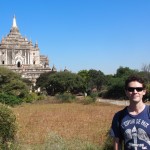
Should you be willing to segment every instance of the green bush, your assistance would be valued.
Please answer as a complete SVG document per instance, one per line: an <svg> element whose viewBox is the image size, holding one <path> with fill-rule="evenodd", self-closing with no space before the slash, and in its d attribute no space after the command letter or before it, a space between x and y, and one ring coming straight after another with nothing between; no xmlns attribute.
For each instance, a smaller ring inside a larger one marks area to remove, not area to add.
<svg viewBox="0 0 150 150"><path fill-rule="evenodd" d="M92 97L88 96L84 98L83 103L85 105L87 105L95 102Z"/></svg>
<svg viewBox="0 0 150 150"><path fill-rule="evenodd" d="M24 101L28 103L32 103L34 101L38 100L38 95L37 94L32 92L33 93L30 93L25 99L24 97Z"/></svg>
<svg viewBox="0 0 150 150"><path fill-rule="evenodd" d="M27 97L22 100L27 103L31 103L36 101L45 99L47 97L43 94L41 94L33 92L31 93L30 94L26 96Z"/></svg>
<svg viewBox="0 0 150 150"><path fill-rule="evenodd" d="M62 94L58 94L56 95L56 99L57 99L64 103L67 102L65 103L72 102L75 100L75 96L69 93L64 93Z"/></svg>
<svg viewBox="0 0 150 150"><path fill-rule="evenodd" d="M98 96L98 93L96 92L92 92L90 95L91 99L92 97L93 102L95 102Z"/></svg>
<svg viewBox="0 0 150 150"><path fill-rule="evenodd" d="M3 149L7 149L11 146L14 141L17 130L16 118L12 110L7 106L0 103L0 148Z"/></svg>
<svg viewBox="0 0 150 150"><path fill-rule="evenodd" d="M19 98L15 96L6 94L7 93L0 93L0 103L6 104L12 106L22 103L22 99Z"/></svg>
<svg viewBox="0 0 150 150"><path fill-rule="evenodd" d="M48 99L46 98L49 97L44 94L38 94L38 99L36 100L41 100Z"/></svg>
<svg viewBox="0 0 150 150"><path fill-rule="evenodd" d="M83 104L87 105L92 103L96 103L95 102L98 96L98 93L97 92L93 92L91 93L90 94L90 95L85 97L83 101Z"/></svg>
<svg viewBox="0 0 150 150"><path fill-rule="evenodd" d="M104 93L103 94L103 98L107 98L110 99L108 98L113 99L126 99L126 96L124 90L124 85L120 84L117 84L117 83L109 87L107 91Z"/></svg>

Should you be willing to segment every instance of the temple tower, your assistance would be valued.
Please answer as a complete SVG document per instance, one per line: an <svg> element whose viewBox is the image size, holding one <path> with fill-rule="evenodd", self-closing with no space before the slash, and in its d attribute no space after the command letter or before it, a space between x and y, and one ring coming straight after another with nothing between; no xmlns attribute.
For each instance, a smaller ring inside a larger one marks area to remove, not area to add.
<svg viewBox="0 0 150 150"><path fill-rule="evenodd" d="M51 71L50 67L49 66L49 62L48 57L44 56L45 55L40 55L40 50L37 42L33 45L31 40L29 40L25 37L21 37L23 36L20 34L18 26L17 25L16 18L14 15L12 26L9 33L6 37L3 37L0 43L0 67L2 66L10 69L16 72L20 73L23 78L26 78L34 82L36 81L36 80L40 75L42 73Z"/></svg>

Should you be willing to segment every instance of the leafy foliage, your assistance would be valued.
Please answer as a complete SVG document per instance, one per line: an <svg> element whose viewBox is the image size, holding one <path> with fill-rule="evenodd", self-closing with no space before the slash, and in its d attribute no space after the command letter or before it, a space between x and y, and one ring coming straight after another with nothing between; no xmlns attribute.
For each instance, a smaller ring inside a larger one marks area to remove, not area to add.
<svg viewBox="0 0 150 150"><path fill-rule="evenodd" d="M38 78L36 82L36 86L37 88L40 87L42 92L44 89L45 91L45 88L47 84L47 82L48 82L51 75L55 73L56 72L45 72L47 73L42 73L39 78Z"/></svg>
<svg viewBox="0 0 150 150"><path fill-rule="evenodd" d="M22 99L15 97L17 96L9 95L4 93L0 93L0 103L6 104L12 106L22 103Z"/></svg>
<svg viewBox="0 0 150 150"><path fill-rule="evenodd" d="M134 74L138 74L139 72L137 70L133 70L128 67L119 67L116 72L115 77L123 78L127 78L129 76Z"/></svg>
<svg viewBox="0 0 150 150"><path fill-rule="evenodd" d="M65 102L69 103L67 102L73 102L75 100L75 96L70 93L65 93L61 94L57 94L56 96L56 99L59 100L59 101L65 103L63 102L67 103Z"/></svg>
<svg viewBox="0 0 150 150"><path fill-rule="evenodd" d="M124 80L125 82L124 78L112 78L110 83L112 84L108 86L107 91L103 94L103 98L119 99L125 99L126 97L124 89Z"/></svg>
<svg viewBox="0 0 150 150"><path fill-rule="evenodd" d="M44 80L45 78L47 79L46 83L40 83L38 79L37 84L37 85L43 87L44 89L44 86L46 90L49 95L55 95L57 93L62 93L66 92L75 93L86 91L85 90L84 80L78 75L74 73L68 72L58 72L51 74L47 74L47 77L46 75L44 76L40 76L40 80Z"/></svg>
<svg viewBox="0 0 150 150"><path fill-rule="evenodd" d="M99 69L99 71L92 69L90 71L89 69L88 75L89 73L88 85L88 89L91 90L94 88L98 89L96 90L101 90L103 84L105 84L105 77L103 73L103 71L102 73Z"/></svg>
<svg viewBox="0 0 150 150"><path fill-rule="evenodd" d="M98 94L97 95L105 98L116 99L126 99L126 96L124 90L124 83L128 76L133 75L139 75L145 79L147 85L149 85L150 81L149 76L150 76L149 69L150 71L149 66L145 66L145 68L141 72L137 70L133 70L128 67L119 67L114 75L104 75L103 71L98 70L98 71L93 69L87 70L82 70L77 73L77 74L69 72L63 72L45 73L41 75L37 81L37 87L41 88L44 94L44 90L45 91L50 95L56 95L54 94L69 92L73 94L83 93L87 93L89 97L93 92L97 92ZM150 100L150 94L149 86L147 86L147 94L145 97L145 99L149 98Z"/></svg>
<svg viewBox="0 0 150 150"><path fill-rule="evenodd" d="M29 89L31 89L27 85L22 79L20 75L8 69L1 67L0 68L0 102L10 105L21 104L19 103L23 102L23 99L29 95Z"/></svg>
<svg viewBox="0 0 150 150"><path fill-rule="evenodd" d="M117 70L115 75L113 76L108 76L106 77L107 81L106 83L107 87L105 91L106 92L103 92L102 96L103 98L116 99L126 99L126 97L124 89L124 83L128 76L133 75L139 74L140 73L136 70L133 70L127 67L119 67Z"/></svg>
<svg viewBox="0 0 150 150"><path fill-rule="evenodd" d="M0 130L1 128L0 133L0 146L2 149L6 148L4 149L8 149L9 143L9 142L13 142L14 141L17 130L16 118L14 114L13 115L13 111L7 106L2 104L0 104Z"/></svg>

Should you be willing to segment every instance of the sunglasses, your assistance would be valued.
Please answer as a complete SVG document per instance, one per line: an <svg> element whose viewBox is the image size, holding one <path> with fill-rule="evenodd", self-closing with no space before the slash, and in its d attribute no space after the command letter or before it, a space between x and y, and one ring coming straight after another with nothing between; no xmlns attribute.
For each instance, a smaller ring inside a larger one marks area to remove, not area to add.
<svg viewBox="0 0 150 150"><path fill-rule="evenodd" d="M126 89L130 92L134 92L135 89L137 92L141 92L143 89L143 87L129 87Z"/></svg>

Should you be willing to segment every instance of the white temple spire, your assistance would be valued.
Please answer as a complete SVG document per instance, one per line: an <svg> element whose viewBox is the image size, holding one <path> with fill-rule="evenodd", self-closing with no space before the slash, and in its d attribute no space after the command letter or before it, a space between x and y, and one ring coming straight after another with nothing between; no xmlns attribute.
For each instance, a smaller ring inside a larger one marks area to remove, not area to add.
<svg viewBox="0 0 150 150"><path fill-rule="evenodd" d="M13 18L13 23L12 28L17 28L16 19L15 14Z"/></svg>

